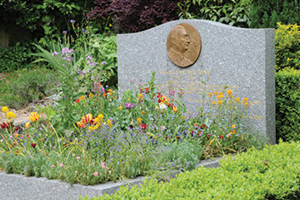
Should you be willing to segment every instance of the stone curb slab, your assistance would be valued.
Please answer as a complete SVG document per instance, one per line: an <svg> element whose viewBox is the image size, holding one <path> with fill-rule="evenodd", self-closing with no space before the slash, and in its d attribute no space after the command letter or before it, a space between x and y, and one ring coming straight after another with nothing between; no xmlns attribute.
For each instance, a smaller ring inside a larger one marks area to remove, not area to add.
<svg viewBox="0 0 300 200"><path fill-rule="evenodd" d="M72 199L75 200L79 199L79 195L84 196L92 197L96 195L100 196L106 193L111 194L115 192L123 185L129 184L130 185L139 185L145 177L138 177L134 179L130 179L123 181L114 182L110 182L93 186L86 186L78 184L75 184L72 186L68 183L57 180L49 180L46 178L26 177L22 175L12 174L6 174L0 171L0 200L33 200L31 199L40 200L68 200ZM222 158L217 158L213 160L204 160L199 163L196 167L204 166L206 168L214 167L215 168L219 167L219 160Z"/></svg>

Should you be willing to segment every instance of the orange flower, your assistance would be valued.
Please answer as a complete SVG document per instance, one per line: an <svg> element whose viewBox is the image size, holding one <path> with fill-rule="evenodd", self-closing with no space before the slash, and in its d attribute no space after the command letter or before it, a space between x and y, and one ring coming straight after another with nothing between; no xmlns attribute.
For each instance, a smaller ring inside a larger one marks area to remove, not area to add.
<svg viewBox="0 0 300 200"><path fill-rule="evenodd" d="M232 132L233 134L236 133L235 128Z"/></svg>
<svg viewBox="0 0 300 200"><path fill-rule="evenodd" d="M142 118L137 118L137 124L141 124L142 122Z"/></svg>
<svg viewBox="0 0 300 200"><path fill-rule="evenodd" d="M143 115L147 112L144 111L142 111L141 114Z"/></svg>
<svg viewBox="0 0 300 200"><path fill-rule="evenodd" d="M85 124L87 124L91 122L92 120L92 113L91 115L90 113L86 115L82 117L82 118L81 122Z"/></svg>
<svg viewBox="0 0 300 200"><path fill-rule="evenodd" d="M218 101L218 104L221 105L224 103L222 101Z"/></svg>
<svg viewBox="0 0 300 200"><path fill-rule="evenodd" d="M227 93L229 96L232 95L232 90L228 90Z"/></svg>
<svg viewBox="0 0 300 200"><path fill-rule="evenodd" d="M176 114L177 112L177 107L175 106L173 106L173 110Z"/></svg>
<svg viewBox="0 0 300 200"><path fill-rule="evenodd" d="M80 100L83 100L85 98L83 94L81 97L80 95Z"/></svg>
<svg viewBox="0 0 300 200"><path fill-rule="evenodd" d="M209 93L209 97L211 97L213 94L214 93Z"/></svg>
<svg viewBox="0 0 300 200"><path fill-rule="evenodd" d="M236 127L234 123L231 127L233 129L237 128Z"/></svg>
<svg viewBox="0 0 300 200"><path fill-rule="evenodd" d="M38 121L40 119L40 115L36 112L32 112L29 118L31 122Z"/></svg>
<svg viewBox="0 0 300 200"><path fill-rule="evenodd" d="M81 122L77 122L77 126L80 128L85 128L85 124Z"/></svg>
<svg viewBox="0 0 300 200"><path fill-rule="evenodd" d="M219 99L223 98L223 95L218 95L217 98Z"/></svg>
<svg viewBox="0 0 300 200"><path fill-rule="evenodd" d="M106 91L105 93L104 91L103 96L106 97L107 95Z"/></svg>
<svg viewBox="0 0 300 200"><path fill-rule="evenodd" d="M248 98L243 98L242 102L245 103L248 101Z"/></svg>
<svg viewBox="0 0 300 200"><path fill-rule="evenodd" d="M214 92L215 95L219 95L218 94L217 90L216 92Z"/></svg>
<svg viewBox="0 0 300 200"><path fill-rule="evenodd" d="M219 95L223 95L223 92L219 92Z"/></svg>
<svg viewBox="0 0 300 200"><path fill-rule="evenodd" d="M15 136L16 139L18 136L17 132L14 136Z"/></svg>
<svg viewBox="0 0 300 200"><path fill-rule="evenodd" d="M240 101L240 97L234 99L236 100L234 101L239 102Z"/></svg>
<svg viewBox="0 0 300 200"><path fill-rule="evenodd" d="M108 89L107 91L111 96L113 94L113 90L112 89Z"/></svg>
<svg viewBox="0 0 300 200"><path fill-rule="evenodd" d="M93 96L93 94L91 92L89 95L89 98L92 98Z"/></svg>
<svg viewBox="0 0 300 200"><path fill-rule="evenodd" d="M244 104L247 109L249 106L249 104L247 102Z"/></svg>

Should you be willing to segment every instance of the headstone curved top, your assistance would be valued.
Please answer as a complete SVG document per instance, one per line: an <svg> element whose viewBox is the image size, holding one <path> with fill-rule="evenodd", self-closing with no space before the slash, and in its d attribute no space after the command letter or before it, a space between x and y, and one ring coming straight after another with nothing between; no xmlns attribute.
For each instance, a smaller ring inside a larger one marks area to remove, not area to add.
<svg viewBox="0 0 300 200"><path fill-rule="evenodd" d="M275 38L274 29L254 29L238 28L211 21L203 20L175 20L141 32L128 34L117 34L117 41L118 67L118 85L122 90L134 87L130 82L132 78L137 83L145 83L149 81L152 72L156 72L156 79L160 86L166 89L169 81L174 85L175 89L181 89L185 90L184 100L189 109L197 108L201 102L201 94L203 90L202 79L206 77L210 77L207 83L212 92L219 90L226 86L233 90L234 96L245 97L249 98L250 108L250 117L256 130L268 136L271 142L275 144ZM194 27L198 32L201 38L201 52L198 58L193 64L183 67L174 64L168 55L167 44L167 39L172 29L176 26L183 23L189 24Z"/></svg>

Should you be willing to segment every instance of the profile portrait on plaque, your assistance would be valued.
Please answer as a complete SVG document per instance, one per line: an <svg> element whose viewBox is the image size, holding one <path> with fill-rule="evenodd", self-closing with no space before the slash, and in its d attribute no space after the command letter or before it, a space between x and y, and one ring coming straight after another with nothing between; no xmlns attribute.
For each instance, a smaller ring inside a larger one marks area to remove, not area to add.
<svg viewBox="0 0 300 200"><path fill-rule="evenodd" d="M167 39L167 52L168 56L172 62L176 65L180 67L186 67L190 66L195 63L199 56L201 51L201 41L200 36L198 32L192 25L186 23L182 23L177 25L170 31L170 32Z"/></svg>

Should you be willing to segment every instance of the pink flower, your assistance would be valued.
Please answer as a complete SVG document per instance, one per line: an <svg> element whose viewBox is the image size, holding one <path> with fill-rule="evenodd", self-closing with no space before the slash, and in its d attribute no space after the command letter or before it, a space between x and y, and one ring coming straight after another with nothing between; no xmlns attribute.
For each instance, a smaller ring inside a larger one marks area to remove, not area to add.
<svg viewBox="0 0 300 200"><path fill-rule="evenodd" d="M79 173L77 172L79 171L75 171L75 174Z"/></svg>
<svg viewBox="0 0 300 200"><path fill-rule="evenodd" d="M101 167L104 168L105 168L105 162L101 162Z"/></svg>
<svg viewBox="0 0 300 200"><path fill-rule="evenodd" d="M78 161L80 158L80 156L75 157L77 158Z"/></svg>
<svg viewBox="0 0 300 200"><path fill-rule="evenodd" d="M52 164L51 167L52 168L56 167Z"/></svg>
<svg viewBox="0 0 300 200"><path fill-rule="evenodd" d="M73 152L72 156L75 157L75 154Z"/></svg>
<svg viewBox="0 0 300 200"><path fill-rule="evenodd" d="M60 163L60 167L63 167L63 163Z"/></svg>
<svg viewBox="0 0 300 200"><path fill-rule="evenodd" d="M94 172L93 174L94 176L98 176L98 172Z"/></svg>

